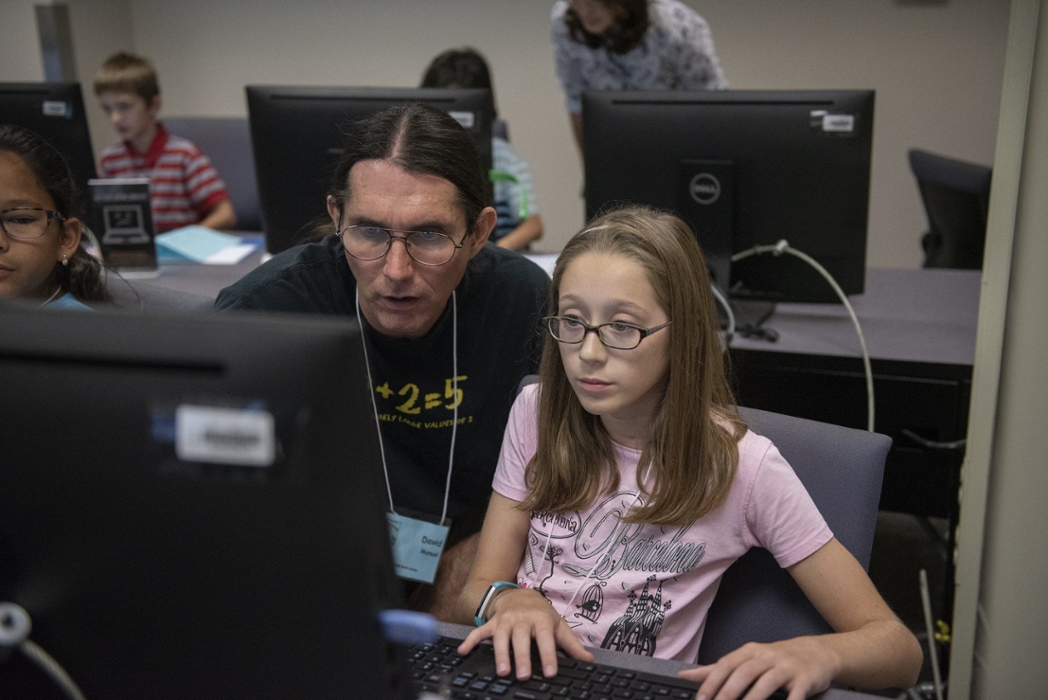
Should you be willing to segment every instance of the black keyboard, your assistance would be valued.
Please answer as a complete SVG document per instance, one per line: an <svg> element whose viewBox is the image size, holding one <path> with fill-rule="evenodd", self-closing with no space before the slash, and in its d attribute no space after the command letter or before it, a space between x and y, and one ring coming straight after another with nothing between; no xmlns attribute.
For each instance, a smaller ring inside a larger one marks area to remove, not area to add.
<svg viewBox="0 0 1048 700"><path fill-rule="evenodd" d="M639 700L694 699L699 684L685 680L579 661L558 652L558 675L553 678L546 678L540 674L533 674L528 680L520 681L513 674L503 677L496 676L493 647L488 643L481 644L464 658L455 651L461 640L442 637L436 643L414 646L408 652L410 674L417 690L462 700L541 700L565 698L583 700ZM533 649L534 668L542 668Z"/></svg>

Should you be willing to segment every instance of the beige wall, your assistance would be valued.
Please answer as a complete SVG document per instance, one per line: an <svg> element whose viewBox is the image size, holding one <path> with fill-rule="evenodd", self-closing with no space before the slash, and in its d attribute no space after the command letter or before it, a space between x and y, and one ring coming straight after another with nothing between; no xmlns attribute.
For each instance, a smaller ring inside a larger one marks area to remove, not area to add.
<svg viewBox="0 0 1048 700"><path fill-rule="evenodd" d="M568 128L548 38L549 0L303 0L295 3L266 0L97 0L71 1L78 66L83 80L89 80L99 60L109 51L128 46L153 58L159 69L168 115L244 115L244 83L415 85L430 57L447 47L471 44L486 54L492 65L499 110L510 123L514 144L531 163L539 202L549 231L540 248L557 251L582 222L581 165ZM992 160L1009 3L996 0L686 0L709 20L728 79L734 88L872 88L878 90L871 195L869 259L870 265L914 267L921 261L917 240L926 223L905 158L905 149L916 145L984 163ZM43 70L23 36L14 46L0 43L0 79L38 79ZM35 32L30 0L0 0L5 11L0 38L16 30L6 22L8 15ZM98 147L115 138L94 112L93 131Z"/></svg>
<svg viewBox="0 0 1048 700"><path fill-rule="evenodd" d="M35 82L44 80L44 69L39 43L33 3L23 0L0 0L0 77L0 81L17 82Z"/></svg>
<svg viewBox="0 0 1048 700"><path fill-rule="evenodd" d="M60 0L69 6L73 37L73 46L77 70L84 94L90 129L96 152L100 150L117 138L99 107L92 91L93 77L99 66L109 55L119 50L134 50L130 12L130 3L126 0Z"/></svg>

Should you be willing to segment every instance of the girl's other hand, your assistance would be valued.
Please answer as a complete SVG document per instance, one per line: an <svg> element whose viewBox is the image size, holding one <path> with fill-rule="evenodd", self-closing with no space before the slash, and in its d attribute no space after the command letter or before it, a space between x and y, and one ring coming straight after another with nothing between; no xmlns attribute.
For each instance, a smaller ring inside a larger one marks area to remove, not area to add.
<svg viewBox="0 0 1048 700"><path fill-rule="evenodd" d="M802 700L813 694L826 690L836 673L837 663L832 652L815 637L801 637L769 644L749 643L719 659L716 663L680 672L678 677L702 683L696 696L700 700L764 700L780 689L788 692L788 700Z"/></svg>
<svg viewBox="0 0 1048 700"><path fill-rule="evenodd" d="M516 589L501 592L490 605L493 611L487 623L473 630L457 649L459 654L466 655L484 639L492 639L495 655L496 671L499 676L507 676L511 671L510 655L512 650L516 668L516 677L522 681L532 675L531 661L532 639L537 646L544 676L551 677L557 674L557 648L559 647L577 660L593 661L593 656L574 635L567 624L536 590Z"/></svg>

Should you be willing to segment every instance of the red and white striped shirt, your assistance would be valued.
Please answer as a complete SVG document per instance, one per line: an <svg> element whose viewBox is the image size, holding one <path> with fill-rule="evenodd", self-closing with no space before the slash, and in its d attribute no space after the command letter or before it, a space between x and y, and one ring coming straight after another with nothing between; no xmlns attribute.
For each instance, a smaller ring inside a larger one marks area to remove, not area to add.
<svg viewBox="0 0 1048 700"><path fill-rule="evenodd" d="M113 178L149 177L153 223L157 233L200 222L219 204L229 198L224 184L206 156L196 146L186 139L169 134L162 124L157 122L157 133L144 154L138 152L130 142L120 142L104 150L101 156L99 177Z"/></svg>

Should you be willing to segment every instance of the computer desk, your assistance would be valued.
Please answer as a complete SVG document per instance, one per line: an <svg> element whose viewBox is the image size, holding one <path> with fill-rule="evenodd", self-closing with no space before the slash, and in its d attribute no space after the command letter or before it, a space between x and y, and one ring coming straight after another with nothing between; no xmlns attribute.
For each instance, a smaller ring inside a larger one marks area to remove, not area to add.
<svg viewBox="0 0 1048 700"><path fill-rule="evenodd" d="M259 243L260 247L235 265L208 265L184 261L161 261L157 276L124 280L116 275L107 281L107 287L119 305L132 310L142 307L152 312L202 311L210 308L221 289L232 284L260 265L264 256L264 250L261 246L262 234L251 232L234 232L246 240Z"/></svg>
<svg viewBox="0 0 1048 700"><path fill-rule="evenodd" d="M874 376L875 430L894 439L887 459L880 509L948 519L947 552L952 552L959 507L958 488L967 425L981 277L980 271L935 269L904 270L868 268L865 293L850 298L864 331ZM735 337L731 344L730 357L737 396L742 405L863 429L868 424L865 379L858 337L844 307L839 305L780 304L765 324L780 334L776 342ZM940 618L949 621L952 613L953 567L949 556Z"/></svg>

